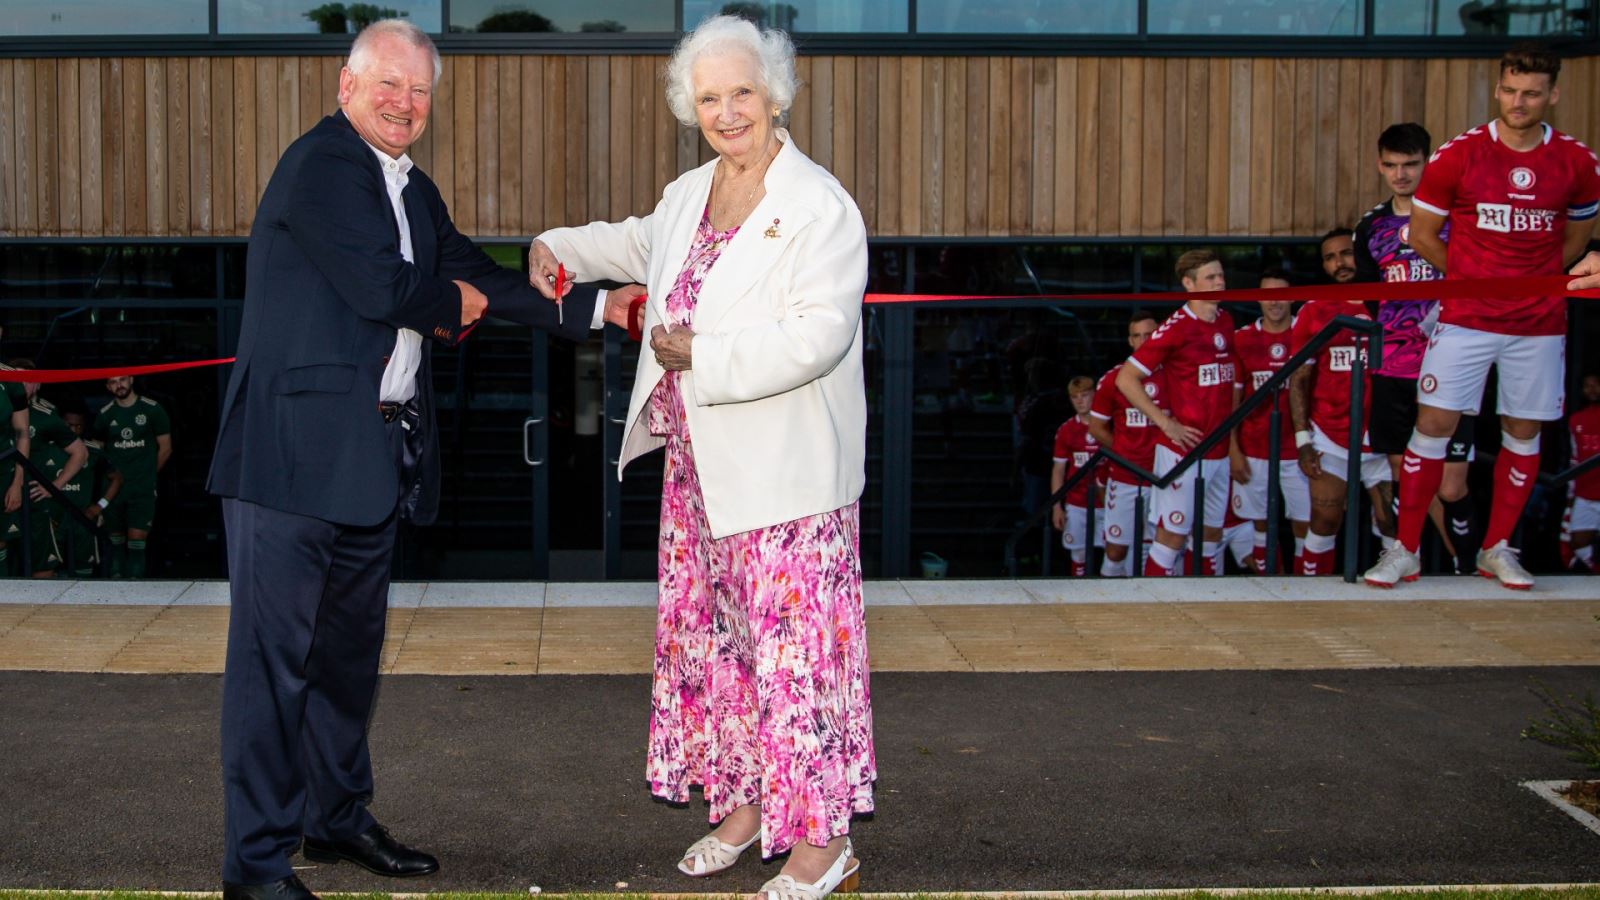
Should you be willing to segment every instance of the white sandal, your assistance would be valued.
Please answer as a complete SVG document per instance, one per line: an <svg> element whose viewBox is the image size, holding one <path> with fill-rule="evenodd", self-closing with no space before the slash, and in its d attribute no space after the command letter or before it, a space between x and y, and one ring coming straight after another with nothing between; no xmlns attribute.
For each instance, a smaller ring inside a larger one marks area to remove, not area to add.
<svg viewBox="0 0 1600 900"><path fill-rule="evenodd" d="M781 874L768 881L756 895L761 900L822 900L836 890L843 893L854 892L858 889L860 862L854 857L851 842L846 838L844 849L836 860L817 882L808 884L798 882L789 875Z"/></svg>
<svg viewBox="0 0 1600 900"><path fill-rule="evenodd" d="M678 864L679 871L694 877L704 877L721 872L733 866L744 851L754 844L760 837L760 829L742 845L734 845L723 841L713 834L708 834L690 846Z"/></svg>

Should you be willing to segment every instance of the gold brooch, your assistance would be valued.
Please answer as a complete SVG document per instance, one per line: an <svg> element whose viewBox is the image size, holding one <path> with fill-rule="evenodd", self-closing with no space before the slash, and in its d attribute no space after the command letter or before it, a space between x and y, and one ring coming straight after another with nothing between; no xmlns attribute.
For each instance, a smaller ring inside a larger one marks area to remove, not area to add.
<svg viewBox="0 0 1600 900"><path fill-rule="evenodd" d="M774 239L780 237L778 226L780 222L779 218L774 218L772 225L767 228L764 232L765 238Z"/></svg>

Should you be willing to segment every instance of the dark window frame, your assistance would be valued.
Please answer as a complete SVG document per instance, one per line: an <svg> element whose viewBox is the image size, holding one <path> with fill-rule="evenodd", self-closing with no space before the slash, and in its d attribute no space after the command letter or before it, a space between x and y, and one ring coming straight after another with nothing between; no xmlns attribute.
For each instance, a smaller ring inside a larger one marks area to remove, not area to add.
<svg viewBox="0 0 1600 900"><path fill-rule="evenodd" d="M1224 56L1315 58L1335 57L1380 58L1416 55L1422 46L1432 58L1465 58L1495 56L1511 44L1535 36L1473 37L1375 34L1375 0L1362 0L1362 35L1335 37L1259 35L1170 35L1149 33L1148 0L1139 0L1137 34L1086 35L916 33L918 0L902 0L909 4L907 33L844 33L796 32L799 52L810 55L883 56L907 55L1211 57ZM218 0L209 0L209 33L177 35L58 35L11 37L0 43L0 59L29 57L343 55L349 46L350 35L290 34L217 34ZM674 14L679 30L672 32L478 34L445 32L433 35L441 52L447 54L528 54L553 55L668 54L683 31L683 5L677 1ZM1600 0L1589 0L1588 33L1545 38L1552 48L1565 55L1600 55ZM440 0L442 27L449 29L450 0Z"/></svg>

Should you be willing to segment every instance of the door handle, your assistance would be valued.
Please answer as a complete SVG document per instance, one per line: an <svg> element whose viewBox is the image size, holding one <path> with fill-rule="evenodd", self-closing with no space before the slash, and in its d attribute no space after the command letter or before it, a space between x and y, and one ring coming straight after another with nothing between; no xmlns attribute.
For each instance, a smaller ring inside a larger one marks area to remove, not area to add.
<svg viewBox="0 0 1600 900"><path fill-rule="evenodd" d="M535 460L532 455L531 443L533 428L546 422L544 417L530 417L525 419L523 430L523 455L525 464L531 467L536 467L544 465L544 459Z"/></svg>

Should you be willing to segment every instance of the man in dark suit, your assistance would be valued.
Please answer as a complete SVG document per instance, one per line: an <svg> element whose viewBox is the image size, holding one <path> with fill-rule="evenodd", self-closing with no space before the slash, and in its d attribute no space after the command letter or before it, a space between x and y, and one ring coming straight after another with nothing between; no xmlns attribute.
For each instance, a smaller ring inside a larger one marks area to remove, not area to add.
<svg viewBox="0 0 1600 900"><path fill-rule="evenodd" d="M339 81L339 109L288 147L264 192L250 236L244 317L208 486L223 499L231 588L231 612L221 721L226 823L224 897L311 897L288 863L298 845L312 862L350 861L384 876L424 875L438 870L436 859L393 840L365 808L374 787L366 737L384 632L390 567L398 519L432 522L438 502L439 463L427 341L455 345L485 312L582 341L597 318L595 289L581 286L567 295L563 317L516 272L502 269L455 230L436 188L405 153L424 131L439 70L438 52L425 34L406 21L390 20L369 26L357 39Z"/></svg>

